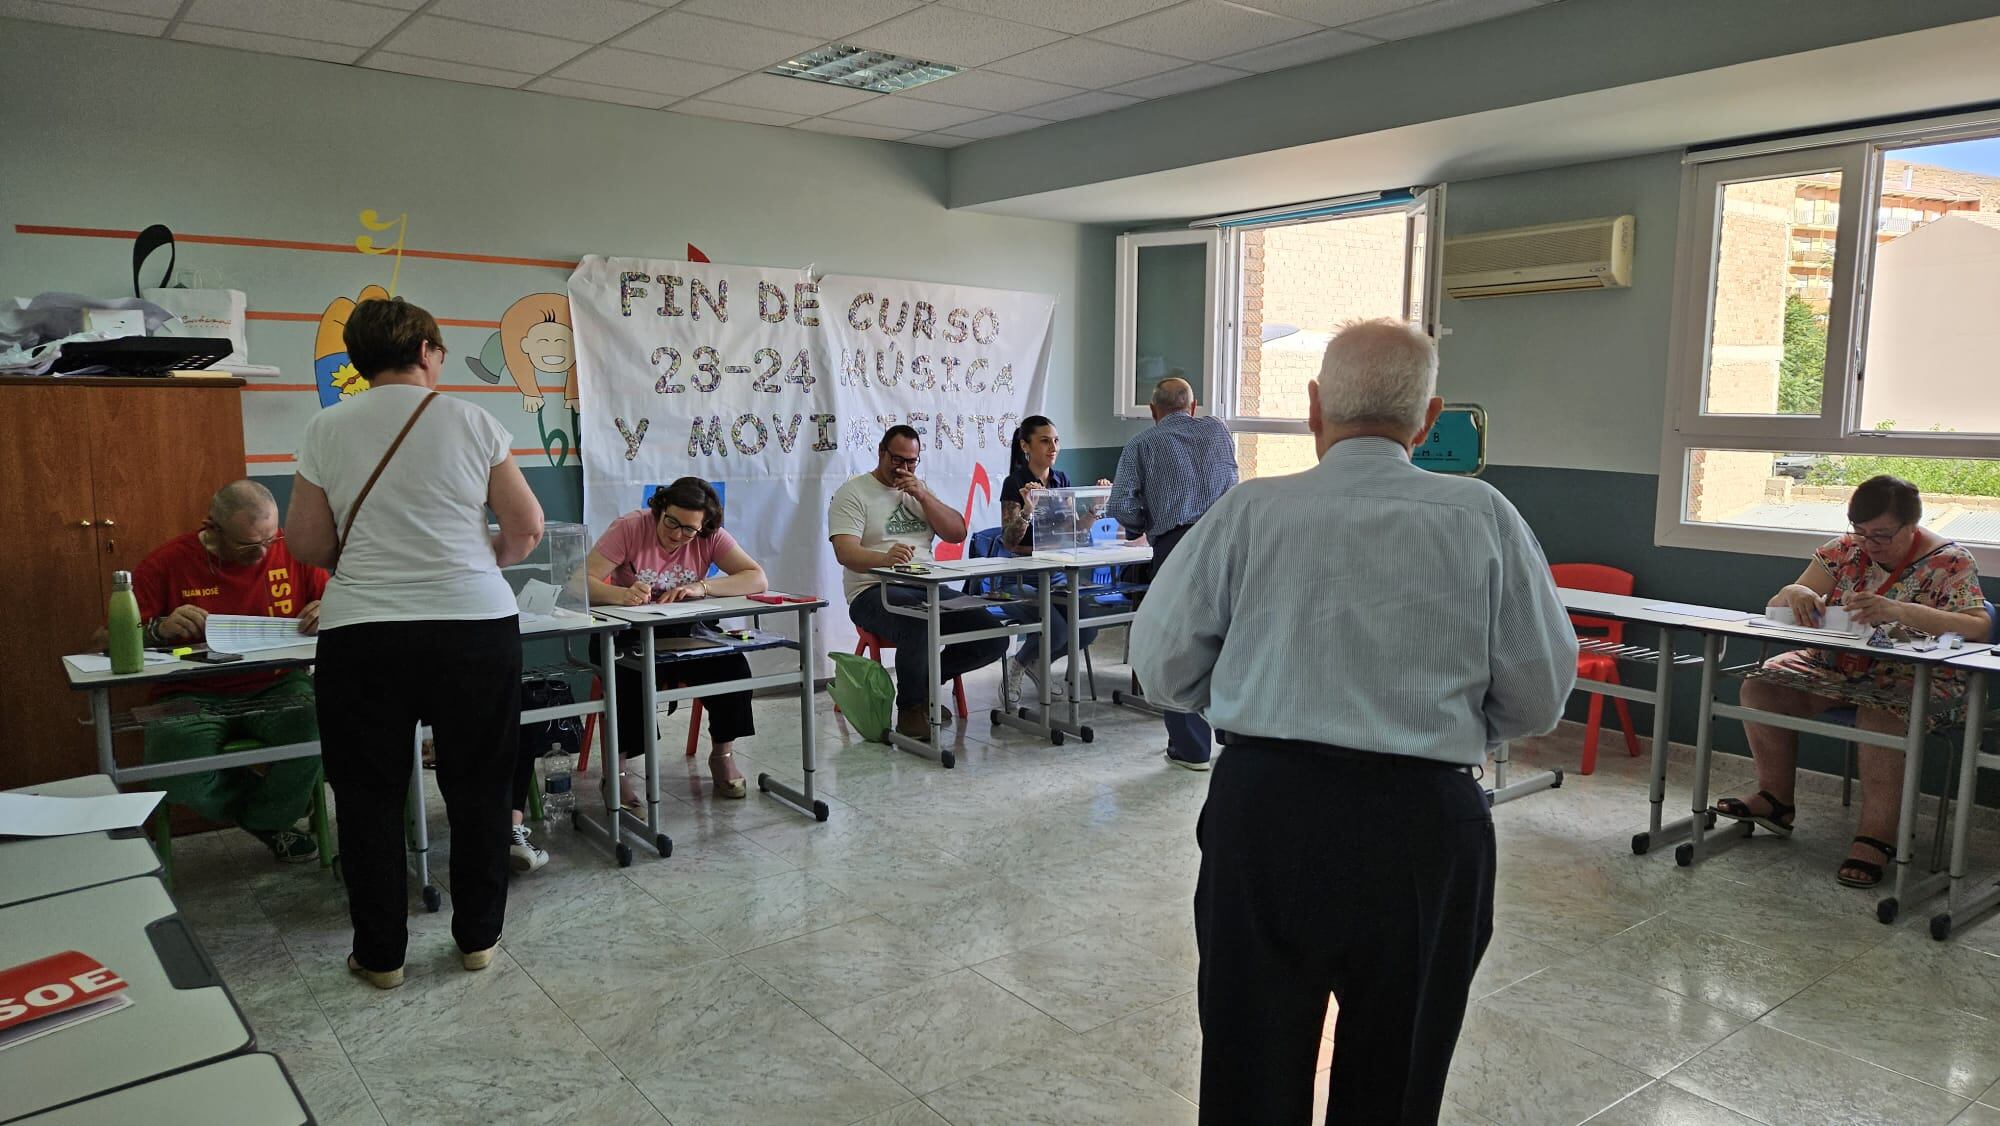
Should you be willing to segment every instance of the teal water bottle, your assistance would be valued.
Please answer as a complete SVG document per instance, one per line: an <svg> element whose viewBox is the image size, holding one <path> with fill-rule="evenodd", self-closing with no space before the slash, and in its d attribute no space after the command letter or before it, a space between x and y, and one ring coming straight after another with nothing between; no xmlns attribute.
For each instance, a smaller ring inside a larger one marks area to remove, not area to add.
<svg viewBox="0 0 2000 1126"><path fill-rule="evenodd" d="M113 576L113 588L108 611L108 643L111 668L115 674L138 673L144 666L144 642L139 609L132 587L132 577L129 571L116 571Z"/></svg>

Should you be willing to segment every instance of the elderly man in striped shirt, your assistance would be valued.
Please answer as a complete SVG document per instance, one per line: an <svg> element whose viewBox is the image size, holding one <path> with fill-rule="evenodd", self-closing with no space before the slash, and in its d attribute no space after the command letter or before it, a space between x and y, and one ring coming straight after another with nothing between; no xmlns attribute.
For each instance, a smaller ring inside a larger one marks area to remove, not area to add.
<svg viewBox="0 0 2000 1126"><path fill-rule="evenodd" d="M1511 504L1483 481L1420 471L1409 458L1439 413L1433 343L1413 326L1383 319L1348 326L1329 344L1309 409L1321 462L1303 474L1246 482L1210 509L1155 580L1133 628L1133 666L1162 705L1207 713L1224 748L1197 831L1203 853L1194 904L1200 957L1199 1000L1204 1039L1201 1091L1204 1122L1301 1122L1310 1116L1316 1057L1329 993L1339 1005L1327 1122L1434 1124L1473 976L1491 935L1495 848L1488 802L1474 775L1493 745L1553 728L1573 685L1577 645L1536 538Z"/></svg>

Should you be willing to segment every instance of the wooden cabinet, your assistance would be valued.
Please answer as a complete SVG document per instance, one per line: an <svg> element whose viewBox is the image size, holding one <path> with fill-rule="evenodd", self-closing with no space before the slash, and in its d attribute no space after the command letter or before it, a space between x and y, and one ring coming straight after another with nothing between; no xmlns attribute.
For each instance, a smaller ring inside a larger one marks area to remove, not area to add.
<svg viewBox="0 0 2000 1126"><path fill-rule="evenodd" d="M85 696L69 691L58 658L82 650L104 621L113 571L130 570L159 543L198 527L213 491L245 474L240 379L199 380L0 377L0 417L7 433L0 447L0 606L0 790L90 772L97 767Z"/></svg>

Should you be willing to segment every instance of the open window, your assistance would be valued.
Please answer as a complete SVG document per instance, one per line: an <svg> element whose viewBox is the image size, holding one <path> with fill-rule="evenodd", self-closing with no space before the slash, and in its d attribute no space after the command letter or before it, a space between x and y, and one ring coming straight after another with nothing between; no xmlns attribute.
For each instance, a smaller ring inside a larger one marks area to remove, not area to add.
<svg viewBox="0 0 2000 1126"><path fill-rule="evenodd" d="M1875 129L1785 151L1693 154L1687 169L1657 532L1661 544L1799 556L1846 527L1845 502L1854 485L1880 472L1906 477L1925 493L1926 525L1973 547L1985 567L2000 561L2000 518L2000 401L1989 392L2000 372L2000 248L2000 119L1989 116Z"/></svg>
<svg viewBox="0 0 2000 1126"><path fill-rule="evenodd" d="M1127 417L1144 417L1152 386L1168 374L1186 374L1202 402L1227 421L1237 437L1239 467L1244 478L1295 472L1314 462L1314 443L1306 427L1308 386L1316 378L1326 344L1342 325L1354 319L1388 316L1419 323L1435 338L1439 275L1436 230L1443 190L1435 188L1382 192L1203 221L1187 231L1126 235L1120 245L1120 342L1135 341L1133 351L1120 353L1119 406ZM1195 325L1172 320L1191 316L1200 304L1205 366L1198 380L1191 367L1174 365L1172 356L1194 354ZM1196 287L1197 248L1208 271ZM1172 342L1179 333L1177 350L1144 341Z"/></svg>

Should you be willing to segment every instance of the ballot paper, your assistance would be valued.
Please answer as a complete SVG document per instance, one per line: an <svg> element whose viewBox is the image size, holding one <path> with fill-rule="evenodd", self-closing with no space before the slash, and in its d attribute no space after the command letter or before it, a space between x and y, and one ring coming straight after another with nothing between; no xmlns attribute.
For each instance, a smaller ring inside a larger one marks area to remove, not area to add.
<svg viewBox="0 0 2000 1126"><path fill-rule="evenodd" d="M1742 622L1757 616L1749 612L1739 611L1722 608L1670 602L1647 604L1643 609L1655 612L1676 614L1688 617L1712 620Z"/></svg>
<svg viewBox="0 0 2000 1126"><path fill-rule="evenodd" d="M164 795L156 790L88 797L66 797L0 792L0 836L60 836L142 826Z"/></svg>
<svg viewBox="0 0 2000 1126"><path fill-rule="evenodd" d="M553 584L534 579L528 579L523 587L517 594L517 607L522 616L530 618L542 618L551 615L555 610L561 588Z"/></svg>
<svg viewBox="0 0 2000 1126"><path fill-rule="evenodd" d="M287 648L313 643L313 637L299 633L299 619L248 615L208 614L204 628L206 643L211 650L230 653L248 654L260 651Z"/></svg>
<svg viewBox="0 0 2000 1126"><path fill-rule="evenodd" d="M110 657L103 654L76 654L65 656L64 661L79 673L107 673L111 671ZM143 655L144 664L149 665L174 663L178 660L172 654L146 651Z"/></svg>

